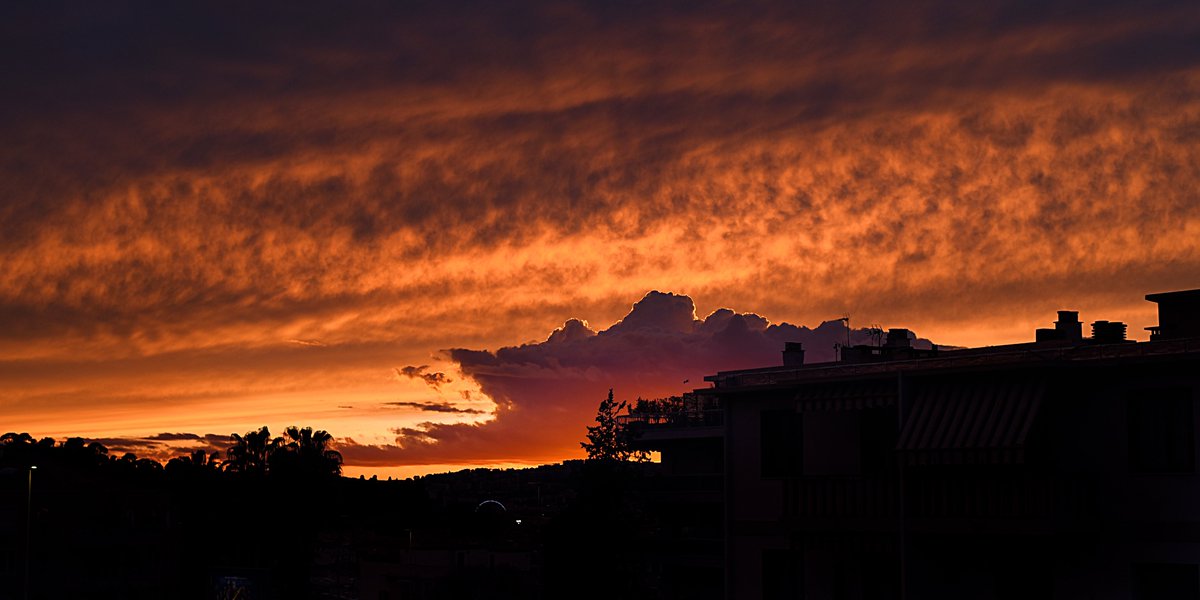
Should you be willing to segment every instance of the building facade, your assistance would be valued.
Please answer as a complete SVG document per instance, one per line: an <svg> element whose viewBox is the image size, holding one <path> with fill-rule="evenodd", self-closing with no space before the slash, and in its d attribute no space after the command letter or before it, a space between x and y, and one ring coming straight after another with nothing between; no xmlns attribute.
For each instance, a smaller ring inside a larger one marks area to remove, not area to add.
<svg viewBox="0 0 1200 600"><path fill-rule="evenodd" d="M792 343L785 350L783 366L725 372L708 377L713 387L695 391L700 403L723 410L720 432L642 435L663 450L663 463L687 465L712 459L687 456L691 447L723 451L724 593L727 598L1200 598L1200 477L1196 472L1200 385L1200 291L1150 294L1163 316L1149 343L1126 341L1123 323L1096 321L1086 338L1076 313L1062 310L1053 329L1038 330L1034 343L971 349L911 348L908 332L894 329L880 345L843 348L837 363L804 364L802 350Z"/></svg>

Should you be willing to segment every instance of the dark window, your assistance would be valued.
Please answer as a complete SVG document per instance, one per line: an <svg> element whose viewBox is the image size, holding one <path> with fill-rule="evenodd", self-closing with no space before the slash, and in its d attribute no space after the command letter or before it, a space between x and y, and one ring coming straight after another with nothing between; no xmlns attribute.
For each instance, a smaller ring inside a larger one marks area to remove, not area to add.
<svg viewBox="0 0 1200 600"><path fill-rule="evenodd" d="M789 550L764 550L762 556L762 568L763 600L790 600L802 597L801 574L801 566L798 561L796 552Z"/></svg>
<svg viewBox="0 0 1200 600"><path fill-rule="evenodd" d="M761 469L763 477L781 477L793 474L801 463L801 450L800 440L801 432L798 426L800 415L793 410L766 410L761 413Z"/></svg>
<svg viewBox="0 0 1200 600"><path fill-rule="evenodd" d="M882 473L890 466L898 435L898 427L896 411L894 407L862 410L860 414L860 442L861 470L864 475L872 475Z"/></svg>
<svg viewBox="0 0 1200 600"><path fill-rule="evenodd" d="M1130 468L1133 472L1151 473L1190 472L1194 470L1194 431L1193 404L1190 390L1186 388L1164 388L1143 391L1130 395L1128 401L1129 453Z"/></svg>
<svg viewBox="0 0 1200 600"><path fill-rule="evenodd" d="M1153 563L1134 565L1134 600L1200 600L1200 566L1193 564L1175 564Z"/></svg>
<svg viewBox="0 0 1200 600"><path fill-rule="evenodd" d="M1054 583L1051 561L1037 550L1029 549L1019 552L1007 548L1004 552L1005 557L992 562L992 574L994 578L996 590L995 597L999 600L1049 600L1054 597Z"/></svg>
<svg viewBox="0 0 1200 600"><path fill-rule="evenodd" d="M831 476L860 475L862 471L861 456L861 436L859 411L823 411L817 412L805 413L803 424L803 474L807 476Z"/></svg>
<svg viewBox="0 0 1200 600"><path fill-rule="evenodd" d="M859 558L861 566L862 577L860 598L875 600L892 600L899 597L900 580L899 559L897 555L880 551L864 552Z"/></svg>

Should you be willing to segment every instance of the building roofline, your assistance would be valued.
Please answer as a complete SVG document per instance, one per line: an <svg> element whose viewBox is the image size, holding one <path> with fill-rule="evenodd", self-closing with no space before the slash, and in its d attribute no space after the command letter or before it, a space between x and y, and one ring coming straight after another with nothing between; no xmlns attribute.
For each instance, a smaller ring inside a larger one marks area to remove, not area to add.
<svg viewBox="0 0 1200 600"><path fill-rule="evenodd" d="M714 375L706 376L705 380L717 384L716 388L700 388L696 393L711 393L717 389L746 388L852 378L893 375L902 372L915 373L1010 367L1014 365L1031 366L1067 363L1083 363L1092 364L1108 361L1154 360L1165 358L1200 357L1200 338L1108 344L1027 343L949 351L936 357L855 364L837 363L819 363L794 367L778 366L752 369L721 371Z"/></svg>
<svg viewBox="0 0 1200 600"><path fill-rule="evenodd" d="M1163 300L1195 299L1200 298L1200 289L1187 290L1164 292L1146 294L1145 299L1152 302L1159 302Z"/></svg>

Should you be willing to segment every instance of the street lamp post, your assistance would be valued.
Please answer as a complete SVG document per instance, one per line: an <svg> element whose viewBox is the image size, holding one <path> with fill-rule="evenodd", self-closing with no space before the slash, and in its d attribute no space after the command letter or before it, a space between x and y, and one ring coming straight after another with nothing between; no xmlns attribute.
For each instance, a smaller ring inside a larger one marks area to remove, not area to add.
<svg viewBox="0 0 1200 600"><path fill-rule="evenodd" d="M31 529L32 481L32 472L37 469L37 465L31 465L28 470L27 487L27 499L25 549L25 563L23 593L25 600L29 599L30 572L31 556L30 551Z"/></svg>

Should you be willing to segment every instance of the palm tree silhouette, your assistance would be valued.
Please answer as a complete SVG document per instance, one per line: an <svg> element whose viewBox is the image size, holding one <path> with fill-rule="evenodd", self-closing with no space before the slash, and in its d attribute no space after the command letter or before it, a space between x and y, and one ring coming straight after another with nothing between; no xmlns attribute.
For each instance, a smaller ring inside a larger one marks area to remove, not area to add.
<svg viewBox="0 0 1200 600"><path fill-rule="evenodd" d="M284 432L286 437L271 437L269 429L265 426L257 431L251 431L244 435L232 434L234 444L227 451L227 457L221 468L227 471L243 473L310 476L339 475L341 471L342 455L331 447L333 436L324 430L315 431L309 427L300 428L295 426L289 427Z"/></svg>
<svg viewBox="0 0 1200 600"><path fill-rule="evenodd" d="M313 431L311 427L300 428L293 426L285 430L287 441L276 447L270 458L271 470L291 474L311 476L340 475L342 459L341 454L330 447L334 436L323 430Z"/></svg>
<svg viewBox="0 0 1200 600"><path fill-rule="evenodd" d="M269 457L282 441L282 438L271 439L268 427L264 426L260 430L248 432L243 436L236 433L231 434L235 444L227 450L227 458L222 467L227 471L256 474L265 474L268 468Z"/></svg>

